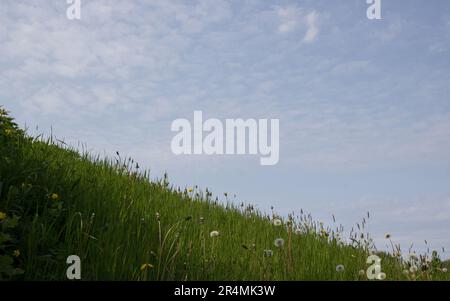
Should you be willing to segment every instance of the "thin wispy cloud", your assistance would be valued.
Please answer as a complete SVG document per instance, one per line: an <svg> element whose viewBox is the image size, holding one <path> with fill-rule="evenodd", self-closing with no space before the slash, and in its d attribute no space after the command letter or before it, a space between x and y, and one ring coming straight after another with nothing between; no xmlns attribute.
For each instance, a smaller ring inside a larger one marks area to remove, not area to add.
<svg viewBox="0 0 450 301"><path fill-rule="evenodd" d="M304 41L307 42L313 42L316 38L319 32L318 23L318 14L314 11L306 15L306 19L307 31L304 37Z"/></svg>
<svg viewBox="0 0 450 301"><path fill-rule="evenodd" d="M277 7L276 11L279 18L278 33L286 34L297 30L301 30L305 31L303 41L310 43L314 41L319 33L318 20L319 14L315 11L307 12L303 9L296 6L289 6L285 7Z"/></svg>

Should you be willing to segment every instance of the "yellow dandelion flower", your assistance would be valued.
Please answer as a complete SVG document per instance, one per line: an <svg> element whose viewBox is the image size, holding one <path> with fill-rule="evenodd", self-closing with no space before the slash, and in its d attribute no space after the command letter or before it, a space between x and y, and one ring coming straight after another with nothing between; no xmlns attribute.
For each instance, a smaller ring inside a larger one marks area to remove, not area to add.
<svg viewBox="0 0 450 301"><path fill-rule="evenodd" d="M193 188L188 188L188 192L190 193L193 192Z"/></svg>
<svg viewBox="0 0 450 301"><path fill-rule="evenodd" d="M4 131L6 136L11 136L13 132L11 129L5 129Z"/></svg>
<svg viewBox="0 0 450 301"><path fill-rule="evenodd" d="M140 268L141 271L150 270L148 269L153 269L154 267L153 265L148 263L144 263Z"/></svg>
<svg viewBox="0 0 450 301"><path fill-rule="evenodd" d="M16 250L14 250L13 255L15 257L19 257L21 254L20 250L18 249Z"/></svg>
<svg viewBox="0 0 450 301"><path fill-rule="evenodd" d="M4 218L5 220L7 216L6 213L2 212L0 212L0 221L4 220Z"/></svg>
<svg viewBox="0 0 450 301"><path fill-rule="evenodd" d="M55 201L59 200L59 195L55 193L54 193L50 195L50 198Z"/></svg>

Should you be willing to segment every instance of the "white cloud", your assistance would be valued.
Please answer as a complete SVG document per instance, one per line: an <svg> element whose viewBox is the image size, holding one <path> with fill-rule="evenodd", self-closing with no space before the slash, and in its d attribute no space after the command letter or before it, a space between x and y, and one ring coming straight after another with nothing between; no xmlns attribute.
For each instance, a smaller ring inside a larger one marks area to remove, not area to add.
<svg viewBox="0 0 450 301"><path fill-rule="evenodd" d="M302 17L302 10L298 8L293 6L288 6L290 7L278 7L277 9L277 13L279 17L280 21L280 23L278 27L278 32L283 33L287 33L292 31L296 29Z"/></svg>
<svg viewBox="0 0 450 301"><path fill-rule="evenodd" d="M391 23L384 29L375 33L376 37L383 42L390 42L397 38L402 32L403 30L403 23L400 19L400 21L396 21L392 23Z"/></svg>
<svg viewBox="0 0 450 301"><path fill-rule="evenodd" d="M318 14L314 11L308 14L307 13L306 19L307 31L304 37L304 41L308 43L313 42L316 38L319 32L318 24Z"/></svg>
<svg viewBox="0 0 450 301"><path fill-rule="evenodd" d="M319 32L318 21L319 14L315 11L305 13L303 9L295 6L289 6L285 7L277 7L276 10L279 18L278 33L289 33L294 31L300 28L306 28L306 32L303 39L304 42L309 43L313 42L316 38Z"/></svg>

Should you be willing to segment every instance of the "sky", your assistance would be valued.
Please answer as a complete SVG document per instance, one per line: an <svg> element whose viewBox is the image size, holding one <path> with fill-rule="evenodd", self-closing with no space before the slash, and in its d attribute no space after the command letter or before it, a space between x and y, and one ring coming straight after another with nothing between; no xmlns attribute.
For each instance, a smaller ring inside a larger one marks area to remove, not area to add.
<svg viewBox="0 0 450 301"><path fill-rule="evenodd" d="M303 210L311 213L316 220L330 224L332 215L349 230L370 211L371 215L368 228L380 249L386 245L384 233L390 233L394 242L407 249L412 242L418 251L426 250L425 239L431 249L447 248L443 257L450 257L450 61L450 3L446 0L383 0L381 6L382 20L368 20L366 13L368 5L365 0L305 1L221 0L177 1L161 0L81 0L81 20L69 20L66 15L68 5L65 0L2 0L0 6L0 104L10 111L22 127L28 127L30 133L50 133L76 147L81 141L91 153L112 156L116 151L134 158L156 178L167 172L172 183L184 187L197 186L210 189L223 199L223 193L236 194L235 201L251 203L264 212L272 206L281 214ZM275 166L260 166L258 156L174 155L169 147L172 139L171 122L179 117L192 120L195 109L203 111L204 118L280 119L280 161Z"/></svg>

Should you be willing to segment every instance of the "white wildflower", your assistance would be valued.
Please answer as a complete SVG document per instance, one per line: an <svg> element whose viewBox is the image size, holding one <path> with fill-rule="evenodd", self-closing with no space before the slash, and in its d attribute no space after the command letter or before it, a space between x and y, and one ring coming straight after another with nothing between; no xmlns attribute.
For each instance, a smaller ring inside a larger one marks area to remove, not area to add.
<svg viewBox="0 0 450 301"><path fill-rule="evenodd" d="M220 235L219 231L213 231L210 233L210 237L218 237Z"/></svg>
<svg viewBox="0 0 450 301"><path fill-rule="evenodd" d="M282 221L279 219L274 219L273 221L273 225L276 226L281 226L282 225Z"/></svg>
<svg viewBox="0 0 450 301"><path fill-rule="evenodd" d="M276 238L278 239L275 239L274 244L275 246L281 248L279 247L283 247L284 243L284 239L280 238Z"/></svg>
<svg viewBox="0 0 450 301"><path fill-rule="evenodd" d="M339 272L343 272L345 269L344 265L340 264L336 266L336 271Z"/></svg>

